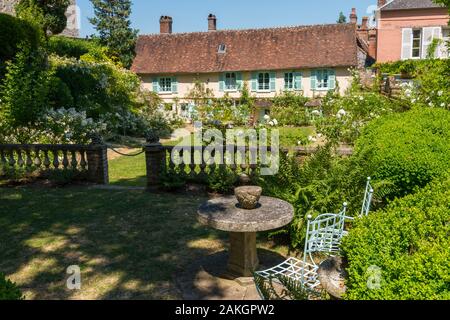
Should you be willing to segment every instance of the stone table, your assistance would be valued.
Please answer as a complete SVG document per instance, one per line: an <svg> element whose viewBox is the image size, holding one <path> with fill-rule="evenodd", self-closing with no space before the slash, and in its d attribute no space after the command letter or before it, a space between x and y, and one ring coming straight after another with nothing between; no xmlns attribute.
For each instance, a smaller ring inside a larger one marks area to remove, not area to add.
<svg viewBox="0 0 450 320"><path fill-rule="evenodd" d="M240 208L237 199L233 196L223 197L213 199L200 206L198 213L198 218L199 222L212 228L230 233L230 247L228 260L227 273L232 277L251 277L257 268L259 263L256 246L256 233L266 231L277 229L287 225L293 220L294 214L294 210L291 204L279 199L267 197L261 197L258 207L252 210L247 210Z"/></svg>

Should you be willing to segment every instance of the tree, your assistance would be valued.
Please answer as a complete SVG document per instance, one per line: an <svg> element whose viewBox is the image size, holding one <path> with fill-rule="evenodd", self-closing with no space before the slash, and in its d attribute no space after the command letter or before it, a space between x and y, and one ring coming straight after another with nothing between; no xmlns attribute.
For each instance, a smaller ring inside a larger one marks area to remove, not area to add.
<svg viewBox="0 0 450 320"><path fill-rule="evenodd" d="M20 0L15 9L18 17L39 25L47 40L49 35L53 35L61 33L66 28L67 22L67 18L65 14L70 3L70 0Z"/></svg>
<svg viewBox="0 0 450 320"><path fill-rule="evenodd" d="M337 23L345 23L347 22L347 18L346 17L343 13L342 10L339 15L339 17L337 21Z"/></svg>
<svg viewBox="0 0 450 320"><path fill-rule="evenodd" d="M137 38L138 30L132 29L130 20L131 10L131 0L91 0L94 7L95 17L88 19L94 26L98 33L98 37L101 44L107 46L109 49L109 53L113 58L117 58L123 66L129 68L131 65L135 55L134 51Z"/></svg>

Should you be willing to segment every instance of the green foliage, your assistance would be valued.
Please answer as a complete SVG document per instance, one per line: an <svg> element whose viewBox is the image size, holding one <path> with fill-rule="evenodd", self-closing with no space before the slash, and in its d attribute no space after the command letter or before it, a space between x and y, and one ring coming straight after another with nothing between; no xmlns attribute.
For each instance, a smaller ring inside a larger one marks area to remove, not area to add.
<svg viewBox="0 0 450 320"><path fill-rule="evenodd" d="M16 55L19 50L20 44L24 46L28 47L32 50L37 50L40 42L40 35L38 31L34 26L34 25L28 22L14 17L8 14L0 13L0 30L3 30L0 34L0 80L5 73L6 61L12 60Z"/></svg>
<svg viewBox="0 0 450 320"><path fill-rule="evenodd" d="M323 100L322 105L324 116L317 121L317 131L325 135L329 141L334 143L341 142L353 144L360 135L362 130L370 121L383 115L391 113L398 108L387 98L375 92L353 91L342 97L333 95L327 95Z"/></svg>
<svg viewBox="0 0 450 320"><path fill-rule="evenodd" d="M70 91L73 101L73 107L78 111L86 111L88 117L99 119L100 115L108 113L119 113L123 110L131 110L136 107L136 101L140 86L139 78L133 73L127 70L120 68L109 62L94 63L52 56L50 61L56 76L63 81Z"/></svg>
<svg viewBox="0 0 450 320"><path fill-rule="evenodd" d="M53 77L53 73L46 68L46 56L40 51L32 51L28 46L22 46L14 61L8 63L6 76L0 87L0 95L1 99L0 106L0 120L6 121L8 125L15 127L33 125L46 109L50 105L49 101L50 87Z"/></svg>
<svg viewBox="0 0 450 320"><path fill-rule="evenodd" d="M182 172L181 173L179 168L172 168L169 166L167 166L166 170L163 171L160 177L160 183L163 190L170 191L176 191L182 188L186 185L186 178L185 180L184 175Z"/></svg>
<svg viewBox="0 0 450 320"><path fill-rule="evenodd" d="M238 179L237 174L230 169L226 166L220 166L215 170L209 173L207 177L207 184L209 189L213 191L218 193L225 194L232 192L236 184Z"/></svg>
<svg viewBox="0 0 450 320"><path fill-rule="evenodd" d="M347 18L343 13L342 11L341 11L338 18L337 23L342 24L342 23L346 23L347 22Z"/></svg>
<svg viewBox="0 0 450 320"><path fill-rule="evenodd" d="M449 142L450 138L450 114L447 110L426 108L418 108L405 113L389 115L376 120L369 124L360 138L357 142L355 150L356 152L353 160L356 166L365 167L369 175L377 181L390 181L392 185L392 193L384 195L389 198L400 197L412 192L418 187L423 187L435 178L440 176L449 168L450 158Z"/></svg>
<svg viewBox="0 0 450 320"><path fill-rule="evenodd" d="M349 262L348 274L349 272L347 299L358 300L450 300L450 253L448 249L450 245L450 173L439 181L435 181L417 193L395 201L388 206L385 210L374 213L367 217L356 222L354 227L343 241L342 250ZM378 275L370 271L375 267L379 269Z"/></svg>
<svg viewBox="0 0 450 320"><path fill-rule="evenodd" d="M45 36L52 34L59 34L66 28L67 22L66 11L71 2L68 0L21 0L16 6L16 12L18 17L25 19L29 21L33 21L39 25Z"/></svg>
<svg viewBox="0 0 450 320"><path fill-rule="evenodd" d="M21 292L17 286L9 280L4 277L6 276L2 273L0 273L0 300L23 300L24 298Z"/></svg>
<svg viewBox="0 0 450 320"><path fill-rule="evenodd" d="M118 59L124 67L129 68L133 62L138 31L131 28L131 23L130 19L131 11L131 0L117 0L113 1L107 0L91 0L94 7L95 17L88 20L93 24L99 35L98 38L101 44L109 48L109 52L110 56Z"/></svg>
<svg viewBox="0 0 450 320"><path fill-rule="evenodd" d="M49 53L57 55L61 57L81 59L80 58L84 55L103 47L94 40L89 40L73 38L68 37L64 36L53 36L49 38L48 47L47 45Z"/></svg>
<svg viewBox="0 0 450 320"><path fill-rule="evenodd" d="M301 94L294 93L294 92L285 91L273 98L273 104L270 110L270 114L271 118L276 119L281 126L290 125L295 126L299 126L308 125L311 123L312 117L305 105L305 103L309 100Z"/></svg>

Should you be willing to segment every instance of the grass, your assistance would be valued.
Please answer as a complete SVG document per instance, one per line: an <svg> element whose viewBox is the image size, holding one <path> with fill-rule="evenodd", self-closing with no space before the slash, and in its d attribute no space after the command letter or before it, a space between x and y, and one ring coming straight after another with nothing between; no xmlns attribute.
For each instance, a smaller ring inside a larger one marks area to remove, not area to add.
<svg viewBox="0 0 450 320"><path fill-rule="evenodd" d="M146 173L145 154L141 154L135 157L131 157L123 156L112 160L108 162L110 183L111 185L122 186L127 186L146 187Z"/></svg>
<svg viewBox="0 0 450 320"><path fill-rule="evenodd" d="M11 280L17 283L28 299L170 299L181 298L174 281L174 275L185 269L188 264L204 256L225 249L228 234L204 227L196 221L196 209L206 198L199 196L154 194L142 191L89 189L81 187L57 189L29 187L12 189L0 188L0 249L1 255L0 268ZM72 265L78 265L81 269L82 290L72 292L66 288L67 268ZM261 246L271 248L262 234ZM275 250L285 250L280 247Z"/></svg>

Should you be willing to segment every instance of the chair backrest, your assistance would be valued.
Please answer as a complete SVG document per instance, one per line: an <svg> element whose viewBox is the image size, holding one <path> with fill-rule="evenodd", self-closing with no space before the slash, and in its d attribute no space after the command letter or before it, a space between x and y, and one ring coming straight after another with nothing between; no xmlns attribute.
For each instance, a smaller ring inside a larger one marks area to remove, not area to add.
<svg viewBox="0 0 450 320"><path fill-rule="evenodd" d="M372 201L374 192L374 190L371 184L371 180L370 176L367 180L366 188L365 190L363 203L360 216L361 217L367 216L369 214Z"/></svg>
<svg viewBox="0 0 450 320"><path fill-rule="evenodd" d="M312 220L312 216L308 216L307 232L306 235L304 253L304 257L305 263L308 254L313 265L312 253L322 253L331 254L339 252L339 246L343 236L344 236L344 230L347 207L347 203L344 203L342 211L336 214L325 214L319 215L316 219Z"/></svg>

